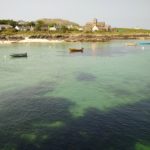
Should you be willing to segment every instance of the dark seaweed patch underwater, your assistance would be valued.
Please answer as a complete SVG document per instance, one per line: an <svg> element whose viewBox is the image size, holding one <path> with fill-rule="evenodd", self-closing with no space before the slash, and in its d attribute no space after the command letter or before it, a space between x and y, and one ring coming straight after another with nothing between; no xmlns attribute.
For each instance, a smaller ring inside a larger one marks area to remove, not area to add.
<svg viewBox="0 0 150 150"><path fill-rule="evenodd" d="M85 113L83 117L75 117L70 113L69 109L75 105L75 103L73 103L68 99L61 97L48 97L43 95L47 89L51 89L55 90L52 83L46 84L38 85L29 89L25 89L21 91L9 93L7 93L0 95L0 99L5 97L5 101L1 102L1 106L4 108L0 110L0 149L30 150L95 150L134 150L142 145L138 144L138 142L148 146L148 143L145 141L150 141L150 100L145 100L137 103L115 108L109 111L105 112L99 110L95 108L88 108ZM36 92L36 95L32 94Z"/></svg>

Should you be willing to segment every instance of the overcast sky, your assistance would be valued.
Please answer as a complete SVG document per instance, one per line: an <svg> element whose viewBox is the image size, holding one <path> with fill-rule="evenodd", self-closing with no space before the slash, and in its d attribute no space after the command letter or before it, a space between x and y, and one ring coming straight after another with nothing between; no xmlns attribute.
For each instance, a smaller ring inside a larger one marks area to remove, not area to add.
<svg viewBox="0 0 150 150"><path fill-rule="evenodd" d="M0 19L4 19L27 20L35 20L41 18L59 18L66 19L77 22L78 23L82 25L93 18L97 18L100 21L104 21L114 27L136 27L149 28L150 30L150 0L0 0Z"/></svg>

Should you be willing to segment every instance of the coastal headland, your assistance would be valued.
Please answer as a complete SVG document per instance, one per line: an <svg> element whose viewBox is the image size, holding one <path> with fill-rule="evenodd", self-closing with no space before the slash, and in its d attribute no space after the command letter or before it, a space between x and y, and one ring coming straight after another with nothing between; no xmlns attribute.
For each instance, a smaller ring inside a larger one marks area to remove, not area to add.
<svg viewBox="0 0 150 150"><path fill-rule="evenodd" d="M111 40L124 39L139 39L141 40L150 39L150 30L146 29L136 28L114 28L110 25L104 22L99 22L96 18L88 22L83 26L81 26L77 23L66 20L60 19L41 19L33 22L8 20L0 20L0 44L22 43L28 43L32 42L33 43L37 42L40 43L61 42L106 42Z"/></svg>

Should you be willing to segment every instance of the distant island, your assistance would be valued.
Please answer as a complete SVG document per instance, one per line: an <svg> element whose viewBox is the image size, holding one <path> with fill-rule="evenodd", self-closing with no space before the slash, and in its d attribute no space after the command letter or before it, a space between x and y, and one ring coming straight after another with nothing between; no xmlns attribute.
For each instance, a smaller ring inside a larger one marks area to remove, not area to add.
<svg viewBox="0 0 150 150"><path fill-rule="evenodd" d="M150 39L150 30L143 29L137 28L115 28L110 25L109 25L104 22L99 22L96 18L88 22L83 26L71 21L60 19L40 19L36 21L25 21L19 20L21 21L7 20L0 20L0 43L6 43L21 42L19 41L26 42L38 42L42 41L44 42L57 41L76 42L80 41L81 42L103 42L108 41L114 39Z"/></svg>

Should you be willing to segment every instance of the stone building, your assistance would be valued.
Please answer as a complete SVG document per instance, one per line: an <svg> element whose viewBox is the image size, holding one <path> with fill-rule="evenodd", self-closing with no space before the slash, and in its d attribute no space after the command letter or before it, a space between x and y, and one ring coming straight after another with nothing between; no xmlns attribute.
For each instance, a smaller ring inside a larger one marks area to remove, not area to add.
<svg viewBox="0 0 150 150"><path fill-rule="evenodd" d="M92 20L94 21L89 22L88 21L84 27L84 30L87 31L93 31L91 32L100 31L111 31L111 26L106 24L105 22L98 22L98 21L95 17L95 19Z"/></svg>
<svg viewBox="0 0 150 150"><path fill-rule="evenodd" d="M10 29L14 28L10 25L6 25L0 24L0 31Z"/></svg>
<svg viewBox="0 0 150 150"><path fill-rule="evenodd" d="M20 31L34 31L34 27L32 26L25 26L21 25L23 26L15 26L15 30Z"/></svg>

